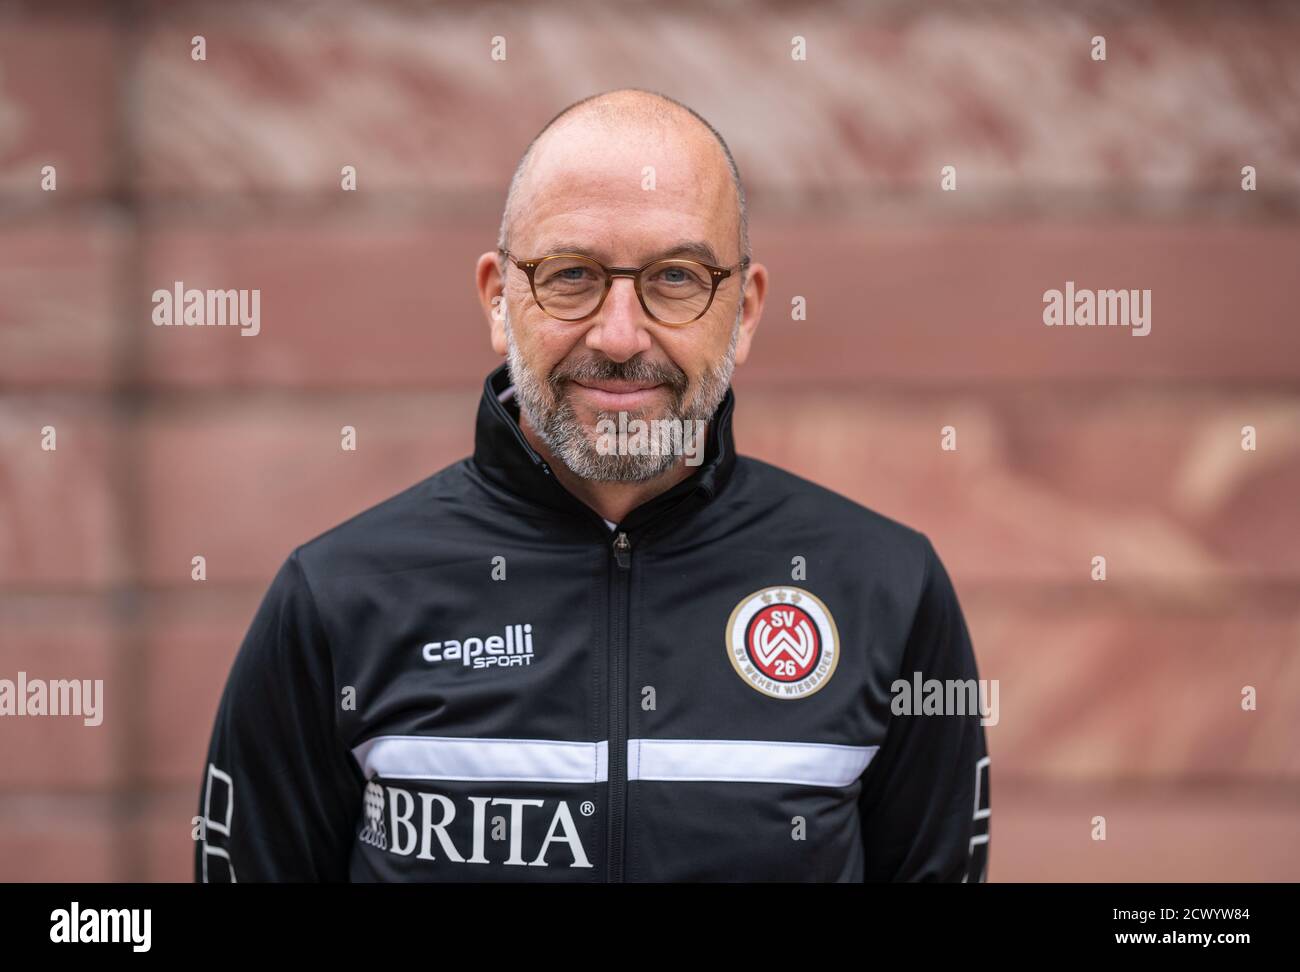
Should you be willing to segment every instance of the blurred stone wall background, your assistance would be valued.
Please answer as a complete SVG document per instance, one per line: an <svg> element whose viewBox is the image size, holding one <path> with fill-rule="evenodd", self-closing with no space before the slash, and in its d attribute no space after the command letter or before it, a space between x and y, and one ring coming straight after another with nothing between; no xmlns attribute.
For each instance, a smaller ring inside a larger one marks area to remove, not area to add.
<svg viewBox="0 0 1300 972"><path fill-rule="evenodd" d="M507 179L528 139L562 106L599 90L628 85L658 89L696 107L729 139L750 192L754 256L770 266L774 285L752 359L737 372L737 445L927 532L948 565L968 617L983 677L1000 679L1000 724L989 729L993 776L991 880L1294 880L1300 877L1300 12L1284 3L766 3L154 3L0 4L0 677L105 678L105 723L14 717L0 722L0 880L189 880L192 822L215 705L238 643L274 570L295 545L468 453L480 381L495 363L470 281L474 258L493 246ZM179 279L188 286L262 290L262 333L152 326L150 293ZM1152 332L1042 326L1043 293L1070 280L1082 287L1152 289ZM357 427L359 450L340 451L339 428ZM357 167L358 192L340 191L341 166ZM941 166L956 165L958 191L940 191ZM943 425L958 429L958 451L939 450ZM1258 450L1242 451L1240 427L1256 426ZM191 581L191 557L206 556L208 580ZM40 450L44 425L57 427L58 451ZM43 165L56 166L57 191L40 190ZM1258 711L1241 710L1244 685L1258 688ZM1108 580L1090 579L1093 556L1108 558ZM1107 817L1107 841L1089 839L1095 815ZM1242 191L1242 166L1257 167L1258 189ZM807 298L808 320L790 320L793 297ZM490 59L492 36L506 37L506 60ZM807 60L791 60L793 36L807 38ZM1106 37L1107 60L1090 58L1093 36ZM206 61L191 59L192 36L205 36Z"/></svg>

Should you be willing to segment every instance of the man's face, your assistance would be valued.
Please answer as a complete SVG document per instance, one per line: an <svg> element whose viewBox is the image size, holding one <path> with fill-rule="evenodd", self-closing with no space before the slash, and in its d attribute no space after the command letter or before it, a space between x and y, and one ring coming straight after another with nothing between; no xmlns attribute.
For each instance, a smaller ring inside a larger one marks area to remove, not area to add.
<svg viewBox="0 0 1300 972"><path fill-rule="evenodd" d="M505 349L523 417L556 457L579 477L608 481L645 481L664 473L679 459L672 454L612 454L600 447L601 420L633 419L690 421L711 419L730 382L742 329L742 282L739 270L722 283L709 310L698 320L682 326L663 325L644 313L629 278L617 277L599 312L577 323L554 320L536 305L523 272L510 263L505 270ZM534 156L508 245L517 257L529 259L579 249L605 265L640 266L662 257L689 256L675 250L683 241L705 244L716 258L705 261L733 268L739 261L737 200L721 152L711 140L651 133L619 136L577 125L574 132L557 132ZM653 167L653 189L649 180L646 167Z"/></svg>

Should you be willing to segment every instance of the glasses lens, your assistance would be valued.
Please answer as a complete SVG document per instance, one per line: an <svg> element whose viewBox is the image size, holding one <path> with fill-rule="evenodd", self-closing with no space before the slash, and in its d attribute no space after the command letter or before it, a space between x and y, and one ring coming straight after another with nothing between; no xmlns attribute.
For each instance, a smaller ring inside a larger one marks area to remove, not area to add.
<svg viewBox="0 0 1300 972"><path fill-rule="evenodd" d="M648 307L654 316L667 323L673 324L690 322L699 317L708 305L713 293L712 274L707 268L691 261L672 260L659 262L647 268L642 279L642 292Z"/></svg>
<svg viewBox="0 0 1300 972"><path fill-rule="evenodd" d="M534 273L535 296L544 311L560 319L579 319L591 313L599 302L605 285L605 274L598 264L580 257L559 256L542 259Z"/></svg>

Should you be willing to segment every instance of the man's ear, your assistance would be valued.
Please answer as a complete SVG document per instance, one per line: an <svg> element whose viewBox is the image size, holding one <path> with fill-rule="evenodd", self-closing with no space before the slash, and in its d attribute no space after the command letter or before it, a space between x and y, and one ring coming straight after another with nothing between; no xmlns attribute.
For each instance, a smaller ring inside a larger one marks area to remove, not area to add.
<svg viewBox="0 0 1300 972"><path fill-rule="evenodd" d="M748 269L744 290L744 304L739 329L735 357L735 364L743 364L747 358L754 333L758 327L761 317L768 285L768 272L762 263L753 263Z"/></svg>
<svg viewBox="0 0 1300 972"><path fill-rule="evenodd" d="M479 299L490 328L490 339L494 351L504 357L507 353L507 343L503 324L505 313L505 298L503 290L503 279L498 261L498 252L494 250L480 254L476 266L476 283Z"/></svg>

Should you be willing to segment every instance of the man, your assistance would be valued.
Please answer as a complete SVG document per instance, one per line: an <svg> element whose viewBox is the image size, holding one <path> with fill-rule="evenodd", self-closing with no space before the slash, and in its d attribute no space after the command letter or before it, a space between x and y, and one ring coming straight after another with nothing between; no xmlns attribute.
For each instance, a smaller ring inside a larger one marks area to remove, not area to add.
<svg viewBox="0 0 1300 972"><path fill-rule="evenodd" d="M962 614L945 570L926 538L849 500L733 450L731 370L747 358L767 293L767 269L750 260L741 180L723 140L699 116L673 100L641 90L619 90L582 101L556 116L527 149L509 189L498 248L478 258L476 284L503 365L486 378L472 455L296 549L278 573L240 650L219 708L200 799L204 830L194 858L198 880L515 881L746 881L983 880L987 850L988 760L978 711L921 714L896 704L903 687L935 680L974 685L977 671Z"/></svg>

